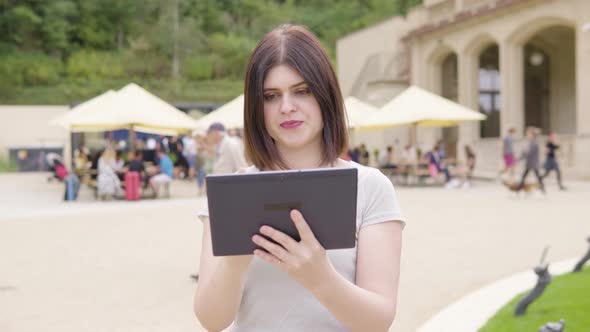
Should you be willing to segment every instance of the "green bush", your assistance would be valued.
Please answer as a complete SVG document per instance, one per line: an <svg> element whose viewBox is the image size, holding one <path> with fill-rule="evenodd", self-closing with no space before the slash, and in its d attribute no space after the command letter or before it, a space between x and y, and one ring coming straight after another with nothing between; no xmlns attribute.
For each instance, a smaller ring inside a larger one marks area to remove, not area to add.
<svg viewBox="0 0 590 332"><path fill-rule="evenodd" d="M211 53L216 55L213 62L214 64L214 78L230 77L235 78L242 78L245 72L245 68L249 57L256 43L250 39L233 34L214 33L209 39L209 48L211 49Z"/></svg>
<svg viewBox="0 0 590 332"><path fill-rule="evenodd" d="M205 80L213 78L214 68L214 58L210 56L197 55L199 56L193 56L186 59L183 66L183 70L188 79L195 80Z"/></svg>
<svg viewBox="0 0 590 332"><path fill-rule="evenodd" d="M59 81L63 66L61 61L56 58L41 54L14 53L0 57L0 75L2 84L7 86L14 85L18 86L27 85L44 85L53 84Z"/></svg>
<svg viewBox="0 0 590 332"><path fill-rule="evenodd" d="M170 76L170 69L171 65L169 60L163 55L153 52L139 52L127 51L124 56L123 62L126 77L146 79L147 78L166 78Z"/></svg>
<svg viewBox="0 0 590 332"><path fill-rule="evenodd" d="M118 53L81 50L71 55L67 62L66 69L68 77L72 79L80 79L92 81L97 81L105 79L113 79L125 77L125 72L122 61L122 56Z"/></svg>
<svg viewBox="0 0 590 332"><path fill-rule="evenodd" d="M9 172L18 170L16 164L10 161L6 155L4 155L0 154L0 172Z"/></svg>

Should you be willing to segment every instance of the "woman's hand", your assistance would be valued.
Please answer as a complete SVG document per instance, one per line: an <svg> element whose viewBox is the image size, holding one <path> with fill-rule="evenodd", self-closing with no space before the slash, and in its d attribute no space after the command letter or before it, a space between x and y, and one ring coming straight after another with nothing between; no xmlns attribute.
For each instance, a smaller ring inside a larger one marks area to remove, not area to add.
<svg viewBox="0 0 590 332"><path fill-rule="evenodd" d="M277 243L273 243L262 236L258 235L253 235L253 242L267 251L256 249L253 253L261 259L288 273L303 286L309 290L313 290L321 286L324 278L333 268L326 254L325 250L316 238L300 212L296 210L291 210L290 215L302 240L298 242L288 235L269 226L262 226L259 232Z"/></svg>

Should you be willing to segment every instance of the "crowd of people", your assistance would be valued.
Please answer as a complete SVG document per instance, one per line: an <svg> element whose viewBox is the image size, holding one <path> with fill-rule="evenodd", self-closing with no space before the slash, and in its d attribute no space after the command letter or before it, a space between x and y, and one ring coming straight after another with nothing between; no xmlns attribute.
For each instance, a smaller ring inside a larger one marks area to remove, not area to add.
<svg viewBox="0 0 590 332"><path fill-rule="evenodd" d="M375 167L390 175L398 175L407 184L427 178L437 180L439 177L444 176L444 182L447 187L469 187L475 166L476 156L471 146L467 145L464 147L465 151L465 160L461 162L457 162L454 157L450 159L446 152L445 143L440 139L433 147L429 149L424 147L418 148L411 144L406 144L400 153L396 153L395 145L388 145L383 152L377 149L373 150L372 157L365 144L361 144L357 147L350 149L344 158L358 163L364 165Z"/></svg>
<svg viewBox="0 0 590 332"><path fill-rule="evenodd" d="M344 158L365 165L376 167L390 175L398 175L406 184L410 183L413 174L415 180L424 179L440 180L448 188L471 188L473 175L476 165L476 154L471 145L465 145L461 160L448 156L444 140L440 140L431 148L423 147L417 148L411 144L405 145L400 153L396 153L395 145L389 145L382 151L375 149L371 153L365 144L361 144L349 150ZM545 188L543 180L554 171L555 173L559 190L567 190L562 181L562 177L558 154L560 146L556 131L549 131L543 151L539 144L540 129L530 126L526 131L526 144L520 153L516 152L515 142L517 141L516 132L514 128L509 129L501 144L503 167L499 173L500 181L506 185L514 191L520 191L531 186L538 187L544 194ZM523 166L523 172L519 178L515 177L516 167L520 161ZM527 178L530 173L535 175L537 183L533 184L527 183Z"/></svg>
<svg viewBox="0 0 590 332"><path fill-rule="evenodd" d="M139 172L143 188L151 191L143 197L158 197L162 187L166 187L174 179L196 180L199 196L206 192L205 178L207 174L233 173L239 169L248 166L244 152L244 147L239 130L227 130L222 123L213 123L206 132L176 137L159 137L136 141L135 149L127 151L116 149L116 144L107 142L107 148L103 150L90 150L82 145L75 150L73 164L76 174L88 174L94 183L99 197L124 197L123 183L126 172ZM473 175L476 165L476 155L471 145L465 145L461 160L448 156L445 141L439 140L432 148L418 147L408 143L397 152L398 141L382 150L376 149L372 151L364 144L349 148L343 159L353 161L359 164L378 168L390 175L396 175L407 184L426 179L431 179L442 182L447 188L471 188ZM560 145L556 132L549 131L543 152L539 142L540 129L529 126L526 130L526 144L519 154L516 150L516 132L514 128L509 129L501 144L503 167L499 173L500 181L516 192L533 186L545 194L544 178L555 172L559 190L567 190L562 181L562 175L558 157ZM57 178L63 179L66 174L61 159L52 158L49 163ZM515 173L518 161L523 163L523 172L518 179ZM532 184L527 182L528 174L534 174L536 182Z"/></svg>
<svg viewBox="0 0 590 332"><path fill-rule="evenodd" d="M87 176L90 183L95 185L98 196L104 198L124 198L123 184L126 172L137 172L140 177L143 189L150 189L152 194L145 194L144 197L161 197L161 187L168 187L172 179L181 179L195 181L200 195L205 193L205 178L207 174L222 173L231 173L240 168L247 166L239 131L235 130L226 131L222 123L213 123L205 133L175 137L159 137L136 141L135 149L124 150L116 148L115 142L106 142L106 148L102 150L89 149L83 146L78 147L75 152L73 161L74 173L81 177Z"/></svg>
<svg viewBox="0 0 590 332"><path fill-rule="evenodd" d="M502 144L502 150L504 162L504 167L500 172L501 176L508 172L509 179L504 182L510 184L516 191L520 191L524 189L526 184L526 180L529 173L533 173L536 177L537 181L537 185L541 192L545 193L545 186L543 180L554 170L556 174L558 187L562 191L567 189L562 182L562 178L558 160L558 152L560 147L557 133L553 131L549 131L544 153L545 157L542 170L540 160L541 151L538 138L541 133L541 129L534 127L528 127L526 130L526 146L517 158L515 147L516 132L515 128L511 128L503 139ZM512 183L515 173L515 166L519 160L524 161L524 169L517 186Z"/></svg>

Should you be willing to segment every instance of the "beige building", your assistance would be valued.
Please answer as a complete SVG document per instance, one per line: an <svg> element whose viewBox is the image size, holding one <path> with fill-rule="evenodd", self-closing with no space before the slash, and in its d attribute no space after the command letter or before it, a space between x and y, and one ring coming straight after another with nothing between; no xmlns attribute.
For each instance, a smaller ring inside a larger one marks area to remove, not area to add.
<svg viewBox="0 0 590 332"><path fill-rule="evenodd" d="M395 17L376 25L349 35L337 42L338 75L345 95L352 95L380 107L409 85L414 84L484 113L489 117L481 123L462 124L456 128L418 130L419 143L430 147L436 139L444 139L453 154L457 148L459 158L465 143L475 147L478 158L477 171L481 174L495 174L501 166L501 137L513 126L521 138L526 126L540 127L545 135L550 130L556 131L561 137L561 165L567 177L590 178L590 56L590 0L424 0L423 5L415 8L405 17ZM367 133L357 137L381 148L396 140L404 144L408 139L407 127L378 133ZM522 148L522 139L517 147Z"/></svg>
<svg viewBox="0 0 590 332"><path fill-rule="evenodd" d="M25 106L17 105L0 105L0 157L6 157L9 150L21 148L61 148L65 143L68 136L66 131L62 128L55 126L49 126L49 121L56 117L65 114L70 108L66 105L29 105Z"/></svg>

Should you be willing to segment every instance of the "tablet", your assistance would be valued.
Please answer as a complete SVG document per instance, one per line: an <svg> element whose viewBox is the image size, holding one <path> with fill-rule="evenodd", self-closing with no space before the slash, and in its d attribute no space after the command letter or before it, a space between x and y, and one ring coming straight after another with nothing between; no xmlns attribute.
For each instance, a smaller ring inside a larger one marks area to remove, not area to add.
<svg viewBox="0 0 590 332"><path fill-rule="evenodd" d="M252 236L257 233L262 225L269 225L289 235L299 242L299 236L294 224L289 215L292 208L300 211L316 237L325 249L355 248L356 232L357 185L358 172L356 168L326 168L324 169L277 171L223 175L210 175L206 178L211 236L214 256L220 256L252 254L257 245L252 242Z"/></svg>

